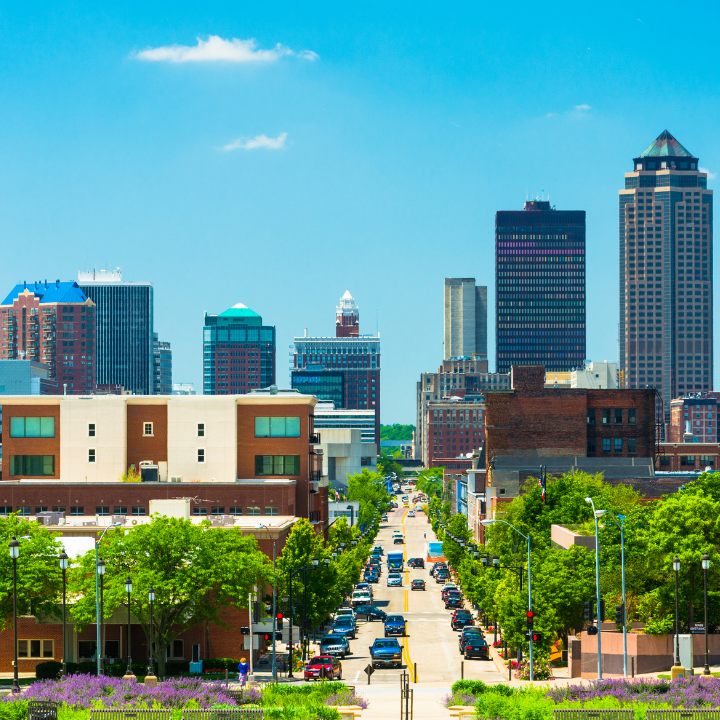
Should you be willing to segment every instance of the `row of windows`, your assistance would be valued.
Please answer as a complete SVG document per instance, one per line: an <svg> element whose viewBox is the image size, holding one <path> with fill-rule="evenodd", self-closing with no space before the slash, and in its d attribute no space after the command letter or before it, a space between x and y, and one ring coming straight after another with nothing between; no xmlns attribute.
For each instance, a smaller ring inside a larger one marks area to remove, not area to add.
<svg viewBox="0 0 720 720"><path fill-rule="evenodd" d="M245 514L248 516L259 516L263 514L266 516L279 516L279 508L271 506L266 506L261 514L261 508L257 506L247 506ZM193 509L193 516L208 516L208 506L195 506ZM244 514L242 506L229 506L227 515L236 516L241 516ZM220 506L210 507L210 516L225 515L225 507Z"/></svg>
<svg viewBox="0 0 720 720"><path fill-rule="evenodd" d="M261 438L268 437L300 437L300 417L255 417L255 437Z"/></svg>
<svg viewBox="0 0 720 720"><path fill-rule="evenodd" d="M601 419L602 425L608 425L612 424L619 425L623 424L623 418L626 417L627 424L637 424L637 409L631 408L626 410L620 409L601 409ZM587 425L596 425L596 409L587 408Z"/></svg>
<svg viewBox="0 0 720 720"><path fill-rule="evenodd" d="M10 436L13 438L34 438L38 437L55 438L55 417L10 417Z"/></svg>
<svg viewBox="0 0 720 720"><path fill-rule="evenodd" d="M625 441L628 454L633 454L637 453L637 438L626 438L626 442L623 438L601 438L601 444L602 454L611 454L622 455ZM597 441L598 439L590 436L587 440L587 451L588 455L595 455L599 448Z"/></svg>
<svg viewBox="0 0 720 720"><path fill-rule="evenodd" d="M10 476L54 476L55 472L55 457L52 455L10 455Z"/></svg>
<svg viewBox="0 0 720 720"><path fill-rule="evenodd" d="M300 455L255 455L255 475L300 475Z"/></svg>

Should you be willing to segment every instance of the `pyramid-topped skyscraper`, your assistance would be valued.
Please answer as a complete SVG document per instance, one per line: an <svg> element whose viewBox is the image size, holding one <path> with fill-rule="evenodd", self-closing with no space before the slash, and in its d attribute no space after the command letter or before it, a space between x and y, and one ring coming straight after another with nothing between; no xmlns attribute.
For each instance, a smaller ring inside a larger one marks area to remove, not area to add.
<svg viewBox="0 0 720 720"><path fill-rule="evenodd" d="M707 187L707 174L699 169L699 160L666 130L634 161L634 171L625 174L625 187L619 192L620 359L621 387L633 388L656 387L659 395L658 408L664 423L669 422L670 400L686 394L711 391L713 387L713 274L713 194Z"/></svg>

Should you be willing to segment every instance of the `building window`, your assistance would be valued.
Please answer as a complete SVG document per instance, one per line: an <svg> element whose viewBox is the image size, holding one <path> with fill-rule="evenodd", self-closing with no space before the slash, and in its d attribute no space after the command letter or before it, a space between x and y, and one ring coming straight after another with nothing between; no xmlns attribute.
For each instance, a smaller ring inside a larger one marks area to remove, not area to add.
<svg viewBox="0 0 720 720"><path fill-rule="evenodd" d="M193 509L193 515L196 516L207 516L207 507L203 507L195 506Z"/></svg>
<svg viewBox="0 0 720 720"><path fill-rule="evenodd" d="M265 515L268 516L275 516L279 515L279 509L276 507L269 506L265 507Z"/></svg>
<svg viewBox="0 0 720 720"><path fill-rule="evenodd" d="M54 640L18 640L18 645L17 652L19 658L54 658Z"/></svg>
<svg viewBox="0 0 720 720"><path fill-rule="evenodd" d="M611 439L609 438L603 438L602 441L602 449L603 453L609 454L611 450Z"/></svg>
<svg viewBox="0 0 720 720"><path fill-rule="evenodd" d="M602 412L602 425L606 425L610 424L611 413L611 409L603 409Z"/></svg>
<svg viewBox="0 0 720 720"><path fill-rule="evenodd" d="M215 506L217 507L211 507L211 515L224 515L225 513L225 507L219 506Z"/></svg>
<svg viewBox="0 0 720 720"><path fill-rule="evenodd" d="M197 462L200 463L205 463L205 449L198 449L197 452Z"/></svg>
<svg viewBox="0 0 720 720"><path fill-rule="evenodd" d="M13 509L12 506L0 506L0 516L7 516L11 514Z"/></svg>
<svg viewBox="0 0 720 720"><path fill-rule="evenodd" d="M695 467L695 456L686 456L682 455L684 456L680 456L680 466L686 466Z"/></svg>
<svg viewBox="0 0 720 720"><path fill-rule="evenodd" d="M175 639L172 643L168 649L169 658L176 659L184 659L184 641Z"/></svg>
<svg viewBox="0 0 720 720"><path fill-rule="evenodd" d="M300 437L300 417L255 417L255 437Z"/></svg>
<svg viewBox="0 0 720 720"><path fill-rule="evenodd" d="M153 436L153 423L151 422L147 422L143 423L143 436Z"/></svg>
<svg viewBox="0 0 720 720"><path fill-rule="evenodd" d="M88 426L88 437L95 437L96 435L96 424L94 423L89 423Z"/></svg>
<svg viewBox="0 0 720 720"><path fill-rule="evenodd" d="M300 455L274 455L270 456L266 455L255 455L255 475L300 475Z"/></svg>
<svg viewBox="0 0 720 720"><path fill-rule="evenodd" d="M55 473L54 469L55 457L52 455L32 455L18 456L10 455L10 475L39 476L53 476Z"/></svg>
<svg viewBox="0 0 720 720"><path fill-rule="evenodd" d="M74 506L70 508L70 515L73 516L84 516L84 507L82 506Z"/></svg>
<svg viewBox="0 0 720 720"><path fill-rule="evenodd" d="M55 417L10 417L10 436L14 438L19 438L42 437L51 438L55 437Z"/></svg>
<svg viewBox="0 0 720 720"><path fill-rule="evenodd" d="M596 452L596 437L587 437L587 455L594 455Z"/></svg>
<svg viewBox="0 0 720 720"><path fill-rule="evenodd" d="M700 465L703 469L708 466L713 467L715 466L715 456L700 456Z"/></svg>
<svg viewBox="0 0 720 720"><path fill-rule="evenodd" d="M637 413L636 409L628 409L627 414L628 412L628 424L636 424Z"/></svg>
<svg viewBox="0 0 720 720"><path fill-rule="evenodd" d="M42 512L47 512L48 508L47 506L36 506L35 509L35 515L37 515Z"/></svg>
<svg viewBox="0 0 720 720"><path fill-rule="evenodd" d="M587 411L587 424L590 425L595 425L596 420L595 417L595 409L592 409L588 408Z"/></svg>
<svg viewBox="0 0 720 720"><path fill-rule="evenodd" d="M205 437L205 424L203 423L198 423L197 428L197 436L200 437Z"/></svg>
<svg viewBox="0 0 720 720"><path fill-rule="evenodd" d="M110 512L108 511L110 510L109 506L96 506L95 510L95 514L99 516L109 516Z"/></svg>
<svg viewBox="0 0 720 720"><path fill-rule="evenodd" d="M637 439L633 437L627 439L627 450L629 454L637 454Z"/></svg>
<svg viewBox="0 0 720 720"><path fill-rule="evenodd" d="M660 456L660 466L663 467L669 467L670 465L670 457L668 456Z"/></svg>
<svg viewBox="0 0 720 720"><path fill-rule="evenodd" d="M146 514L146 508L144 507L132 507L132 515L135 516L145 516Z"/></svg>
<svg viewBox="0 0 720 720"><path fill-rule="evenodd" d="M52 508L52 512L66 513L66 508L63 506L53 506Z"/></svg>
<svg viewBox="0 0 720 720"><path fill-rule="evenodd" d="M22 516L29 516L32 514L31 511L31 507L25 506L26 507L19 506L17 509L17 515Z"/></svg>
<svg viewBox="0 0 720 720"><path fill-rule="evenodd" d="M621 438L614 438L613 448L614 454L622 454L623 450L623 439Z"/></svg>
<svg viewBox="0 0 720 720"><path fill-rule="evenodd" d="M256 507L248 506L247 509L247 515L250 516L258 516L261 514L260 509L260 507Z"/></svg>
<svg viewBox="0 0 720 720"><path fill-rule="evenodd" d="M623 422L623 410L621 409L614 409L613 414L613 420L614 424L622 424Z"/></svg>
<svg viewBox="0 0 720 720"><path fill-rule="evenodd" d="M89 449L88 450L88 463L95 463L96 461L96 450L93 448Z"/></svg>
<svg viewBox="0 0 720 720"><path fill-rule="evenodd" d="M233 515L242 516L243 514L243 508L240 506L233 506L229 507L229 515Z"/></svg>

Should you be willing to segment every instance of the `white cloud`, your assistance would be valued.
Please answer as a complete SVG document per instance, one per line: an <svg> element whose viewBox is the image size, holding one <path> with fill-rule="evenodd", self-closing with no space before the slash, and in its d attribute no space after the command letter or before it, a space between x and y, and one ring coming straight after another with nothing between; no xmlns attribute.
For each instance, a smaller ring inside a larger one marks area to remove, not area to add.
<svg viewBox="0 0 720 720"><path fill-rule="evenodd" d="M253 138L248 138L242 137L223 147L223 151L230 151L239 149L246 150L250 150L262 148L272 150L284 149L287 136L287 132L283 132L276 138L268 138L264 133Z"/></svg>
<svg viewBox="0 0 720 720"><path fill-rule="evenodd" d="M702 173L706 173L708 177L708 179L712 180L716 179L718 174L710 171L706 168L700 167L697 169Z"/></svg>
<svg viewBox="0 0 720 720"><path fill-rule="evenodd" d="M592 107L587 104L581 104L575 106L575 110L579 111L580 112L585 112L590 110L591 108Z"/></svg>
<svg viewBox="0 0 720 720"><path fill-rule="evenodd" d="M198 37L196 46L173 45L147 49L136 53L132 57L137 59L147 61L180 63L189 62L231 62L235 63L258 62L273 62L287 55L294 55L300 58L313 61L319 57L315 52L304 50L297 53L279 44L273 49L267 50L257 49L257 44L254 39L242 40L235 38L228 40L212 35L205 40Z"/></svg>

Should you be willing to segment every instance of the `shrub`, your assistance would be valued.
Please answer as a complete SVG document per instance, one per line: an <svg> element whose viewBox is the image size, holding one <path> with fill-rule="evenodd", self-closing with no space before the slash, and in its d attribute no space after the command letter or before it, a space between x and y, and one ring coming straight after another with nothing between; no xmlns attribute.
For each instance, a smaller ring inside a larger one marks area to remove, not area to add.
<svg viewBox="0 0 720 720"><path fill-rule="evenodd" d="M553 668L547 659L543 658L538 658L533 660L533 680L549 680L554 679L553 672ZM515 675L516 679L530 680L530 671L529 660L525 659L518 664Z"/></svg>
<svg viewBox="0 0 720 720"><path fill-rule="evenodd" d="M451 690L452 694L461 693L466 693L472 695L479 695L486 691L488 687L482 680L457 680L452 686Z"/></svg>
<svg viewBox="0 0 720 720"><path fill-rule="evenodd" d="M224 658L212 658L203 661L203 673L212 670L224 671L226 669L236 671L240 662L238 659ZM189 662L188 664L188 671L189 669Z"/></svg>
<svg viewBox="0 0 720 720"><path fill-rule="evenodd" d="M0 701L0 720L27 720L27 701L19 700L13 703Z"/></svg>
<svg viewBox="0 0 720 720"><path fill-rule="evenodd" d="M57 679L62 671L62 663L57 661L46 661L38 664L35 669L36 677L38 680L53 679Z"/></svg>

